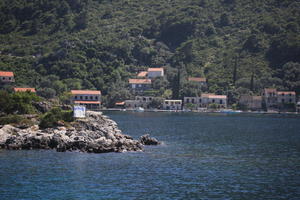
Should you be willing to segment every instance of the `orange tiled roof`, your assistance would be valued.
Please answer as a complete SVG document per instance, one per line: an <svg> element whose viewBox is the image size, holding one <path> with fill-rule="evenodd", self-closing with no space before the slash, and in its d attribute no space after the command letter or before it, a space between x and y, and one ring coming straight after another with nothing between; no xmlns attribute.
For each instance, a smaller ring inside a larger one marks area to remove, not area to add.
<svg viewBox="0 0 300 200"><path fill-rule="evenodd" d="M13 77L14 75L14 73L9 71L0 71L0 76L5 77Z"/></svg>
<svg viewBox="0 0 300 200"><path fill-rule="evenodd" d="M265 88L264 91L267 92L275 92L278 91L274 88Z"/></svg>
<svg viewBox="0 0 300 200"><path fill-rule="evenodd" d="M148 68L148 72L153 71L151 72L156 71L163 71L165 69L161 68Z"/></svg>
<svg viewBox="0 0 300 200"><path fill-rule="evenodd" d="M142 71L140 72L139 72L137 76L140 77L146 77L148 73L147 71Z"/></svg>
<svg viewBox="0 0 300 200"><path fill-rule="evenodd" d="M296 95L295 91L278 91L277 94L280 95L285 94L289 94Z"/></svg>
<svg viewBox="0 0 300 200"><path fill-rule="evenodd" d="M84 104L99 104L102 102L98 101L74 101L75 104L81 104L79 103Z"/></svg>
<svg viewBox="0 0 300 200"><path fill-rule="evenodd" d="M71 90L71 94L77 95L75 94L80 95L80 94L83 95L101 95L101 91L93 90Z"/></svg>
<svg viewBox="0 0 300 200"><path fill-rule="evenodd" d="M190 77L189 76L188 81L201 82L206 82L206 78L198 77Z"/></svg>
<svg viewBox="0 0 300 200"><path fill-rule="evenodd" d="M36 92L35 88L14 88L14 91L17 92L25 92L29 91L30 92L34 92L35 93Z"/></svg>
<svg viewBox="0 0 300 200"><path fill-rule="evenodd" d="M132 84L151 84L151 79L129 79L129 83Z"/></svg>
<svg viewBox="0 0 300 200"><path fill-rule="evenodd" d="M116 102L115 105L125 105L125 104L124 100L123 102Z"/></svg>

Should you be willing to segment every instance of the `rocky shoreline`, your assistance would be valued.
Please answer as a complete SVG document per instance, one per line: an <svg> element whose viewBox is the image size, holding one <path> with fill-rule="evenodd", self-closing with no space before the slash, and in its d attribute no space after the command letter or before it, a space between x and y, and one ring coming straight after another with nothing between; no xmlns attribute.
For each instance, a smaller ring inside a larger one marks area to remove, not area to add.
<svg viewBox="0 0 300 200"><path fill-rule="evenodd" d="M54 128L41 129L36 125L26 128L15 127L11 125L4 125L0 130L0 149L16 150L27 149L54 149L59 152L72 151L95 153L117 152L136 151L142 151L144 145L156 145L160 143L157 140L147 135L142 136L140 140L134 140L131 136L123 134L121 130L118 127L116 122L99 112L87 111L85 119L78 119L67 125L63 124Z"/></svg>

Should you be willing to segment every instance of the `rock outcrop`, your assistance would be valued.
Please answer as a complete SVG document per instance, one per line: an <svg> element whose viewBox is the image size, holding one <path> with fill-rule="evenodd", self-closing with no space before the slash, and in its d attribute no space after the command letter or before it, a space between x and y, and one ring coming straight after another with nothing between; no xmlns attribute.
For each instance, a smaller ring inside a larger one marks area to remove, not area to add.
<svg viewBox="0 0 300 200"><path fill-rule="evenodd" d="M150 135L148 134L146 134L140 137L140 142L144 145L159 145L160 143L156 138L150 137Z"/></svg>
<svg viewBox="0 0 300 200"><path fill-rule="evenodd" d="M9 149L55 149L60 152L69 151L76 151L96 153L112 152L141 151L143 148L143 144L148 144L149 142L142 142L135 140L131 137L122 133L118 128L116 122L98 112L87 111L87 117L83 119L78 119L69 125L59 126L55 128L41 129L36 125L25 129L18 128L10 125L3 126L0 130L0 148Z"/></svg>

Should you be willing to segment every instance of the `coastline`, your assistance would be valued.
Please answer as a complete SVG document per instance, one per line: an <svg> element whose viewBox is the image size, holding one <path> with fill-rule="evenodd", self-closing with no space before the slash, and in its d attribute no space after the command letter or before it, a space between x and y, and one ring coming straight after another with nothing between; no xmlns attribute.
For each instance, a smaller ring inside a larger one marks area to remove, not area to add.
<svg viewBox="0 0 300 200"><path fill-rule="evenodd" d="M96 110L101 112L106 111L110 111L129 112L158 112L177 113L198 113L217 114L258 114L269 115L278 114L291 115L295 115L300 116L300 113L294 112L287 112L271 111L267 112L267 111L230 111L228 112L220 110L209 110L205 111L191 110L170 110L152 109L145 109L142 111L137 111L134 109L128 109L110 108L103 108L98 110Z"/></svg>

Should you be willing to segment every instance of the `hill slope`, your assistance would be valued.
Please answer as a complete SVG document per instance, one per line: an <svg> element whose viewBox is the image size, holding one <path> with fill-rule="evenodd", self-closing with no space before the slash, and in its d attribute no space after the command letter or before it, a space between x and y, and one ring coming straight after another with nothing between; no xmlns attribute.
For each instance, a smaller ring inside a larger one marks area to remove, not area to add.
<svg viewBox="0 0 300 200"><path fill-rule="evenodd" d="M130 96L126 88L127 79L146 67L166 66L168 87L158 84L158 88L163 87L159 94L163 95L165 88L172 88L174 97L192 93L184 81L187 76L205 76L208 80L208 91L212 92L229 94L231 103L235 101L239 94L252 92L257 93L264 87L271 87L300 91L300 1L278 0L253 1L247 0L189 0L185 1L175 0L56 0L33 1L29 0L0 0L1 17L0 30L1 52L0 59L0 70L15 70L17 83L21 86L26 85L37 87L47 95L51 96L60 94L69 89L101 89L103 93L108 95L108 101L114 101ZM176 85L180 78L180 86Z"/></svg>

